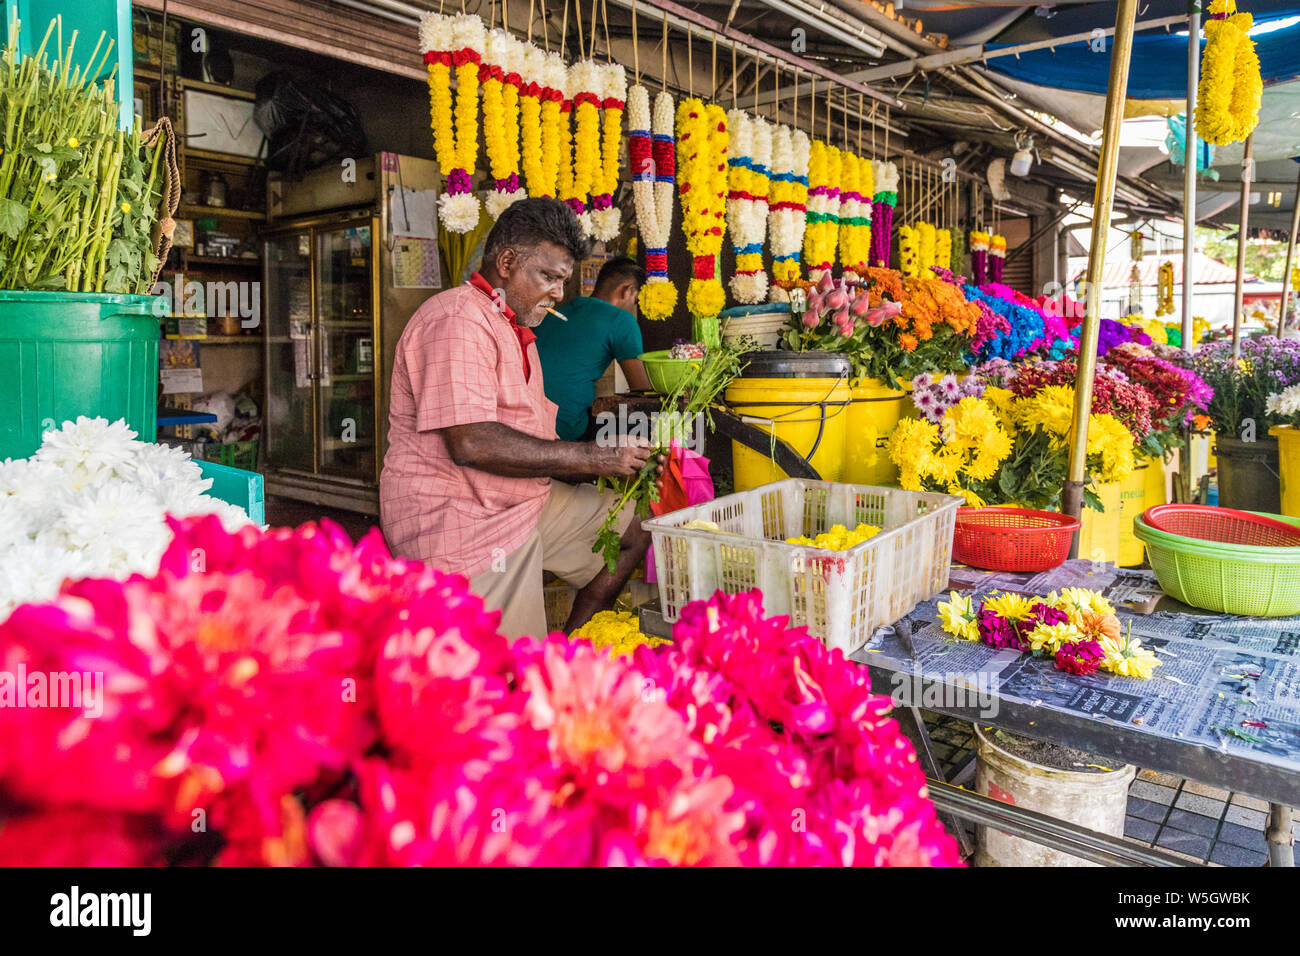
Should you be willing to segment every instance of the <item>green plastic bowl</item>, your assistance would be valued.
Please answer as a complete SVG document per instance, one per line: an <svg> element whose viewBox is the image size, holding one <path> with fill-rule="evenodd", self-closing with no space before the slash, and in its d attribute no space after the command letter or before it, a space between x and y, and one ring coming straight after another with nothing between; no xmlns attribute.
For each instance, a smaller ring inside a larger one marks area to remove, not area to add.
<svg viewBox="0 0 1300 956"><path fill-rule="evenodd" d="M1239 615L1270 617L1300 614L1300 549L1208 545L1202 541L1157 531L1144 523L1139 516L1134 523L1134 534L1146 547L1148 559L1163 591L1185 604L1211 611Z"/></svg>
<svg viewBox="0 0 1300 956"><path fill-rule="evenodd" d="M668 394L674 391L681 379L690 371L692 364L699 365L702 360L689 358L677 359L669 358L670 350L659 350L645 353L639 356L644 366L649 380L653 389L660 394Z"/></svg>

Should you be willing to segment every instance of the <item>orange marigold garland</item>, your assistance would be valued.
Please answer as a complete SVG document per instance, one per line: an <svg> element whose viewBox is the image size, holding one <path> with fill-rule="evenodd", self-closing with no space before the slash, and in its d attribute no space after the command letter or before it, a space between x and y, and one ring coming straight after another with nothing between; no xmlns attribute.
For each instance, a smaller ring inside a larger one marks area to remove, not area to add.
<svg viewBox="0 0 1300 956"><path fill-rule="evenodd" d="M682 101L677 111L678 182L687 246L693 257L693 276L688 287L687 308L697 319L717 316L725 305L725 290L716 275L718 254L721 249L725 226L729 138L725 114L721 107L692 98Z"/></svg>

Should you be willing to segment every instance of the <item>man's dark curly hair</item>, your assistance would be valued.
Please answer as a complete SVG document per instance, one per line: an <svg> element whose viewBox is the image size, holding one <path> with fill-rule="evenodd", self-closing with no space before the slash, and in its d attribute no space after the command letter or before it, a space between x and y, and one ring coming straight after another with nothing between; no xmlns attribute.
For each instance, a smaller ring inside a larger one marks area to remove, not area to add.
<svg viewBox="0 0 1300 956"><path fill-rule="evenodd" d="M484 261L494 261L497 255L506 248L513 248L522 253L546 240L567 250L577 263L587 258L590 252L590 241L584 236L578 219L568 206L555 198L537 197L516 201L503 211L489 233L485 242L483 254Z"/></svg>

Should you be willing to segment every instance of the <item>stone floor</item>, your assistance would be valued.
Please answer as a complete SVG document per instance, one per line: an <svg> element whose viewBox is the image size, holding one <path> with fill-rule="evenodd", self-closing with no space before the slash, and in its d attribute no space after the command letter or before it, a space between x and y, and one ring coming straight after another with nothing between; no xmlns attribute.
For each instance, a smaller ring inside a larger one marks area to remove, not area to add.
<svg viewBox="0 0 1300 956"><path fill-rule="evenodd" d="M1182 855L1190 861L1228 866L1260 866L1267 860L1267 845L1264 834L1268 805L1261 800L1141 768L1130 787L1125 830L1127 839ZM946 775L954 772L974 756L975 740L970 723L927 713L926 720L938 759ZM1300 867L1300 818L1294 822L1296 864Z"/></svg>

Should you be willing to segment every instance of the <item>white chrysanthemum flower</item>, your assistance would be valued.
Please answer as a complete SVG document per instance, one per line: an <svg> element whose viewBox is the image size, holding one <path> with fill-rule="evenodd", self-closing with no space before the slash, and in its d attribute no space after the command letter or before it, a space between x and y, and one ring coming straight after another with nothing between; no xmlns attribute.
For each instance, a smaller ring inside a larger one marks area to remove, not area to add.
<svg viewBox="0 0 1300 956"><path fill-rule="evenodd" d="M63 521L69 541L73 548L109 555L110 570L116 573L126 571L139 561L155 563L170 536L164 531L163 511L157 500L141 494L138 488L126 482L114 480L84 491L66 502L63 509Z"/></svg>
<svg viewBox="0 0 1300 956"><path fill-rule="evenodd" d="M477 226L481 211L480 202L477 196L472 193L453 194L445 192L438 196L439 216L443 224L449 232L461 234L467 233Z"/></svg>
<svg viewBox="0 0 1300 956"><path fill-rule="evenodd" d="M95 480L100 474L109 473L129 461L134 452L133 444L136 434L122 419L110 424L105 418L89 418L80 415L75 422L64 422L61 428L45 433L41 446L34 455L35 460L57 466L72 476L80 476L83 482Z"/></svg>
<svg viewBox="0 0 1300 956"><path fill-rule="evenodd" d="M1283 417L1288 417L1300 414L1300 385L1291 385L1280 392L1269 395L1266 401L1266 412Z"/></svg>
<svg viewBox="0 0 1300 956"><path fill-rule="evenodd" d="M430 11L421 18L418 30L420 48L422 53L433 52L443 52L452 50L453 25L451 17Z"/></svg>
<svg viewBox="0 0 1300 956"><path fill-rule="evenodd" d="M490 191L485 198L484 203L489 215L495 220L513 203L525 197L526 193L523 189L512 192L505 192L494 190Z"/></svg>
<svg viewBox="0 0 1300 956"><path fill-rule="evenodd" d="M448 49L455 51L470 49L482 54L486 45L487 29L481 17L476 14L461 14L452 18L451 37L451 45Z"/></svg>

